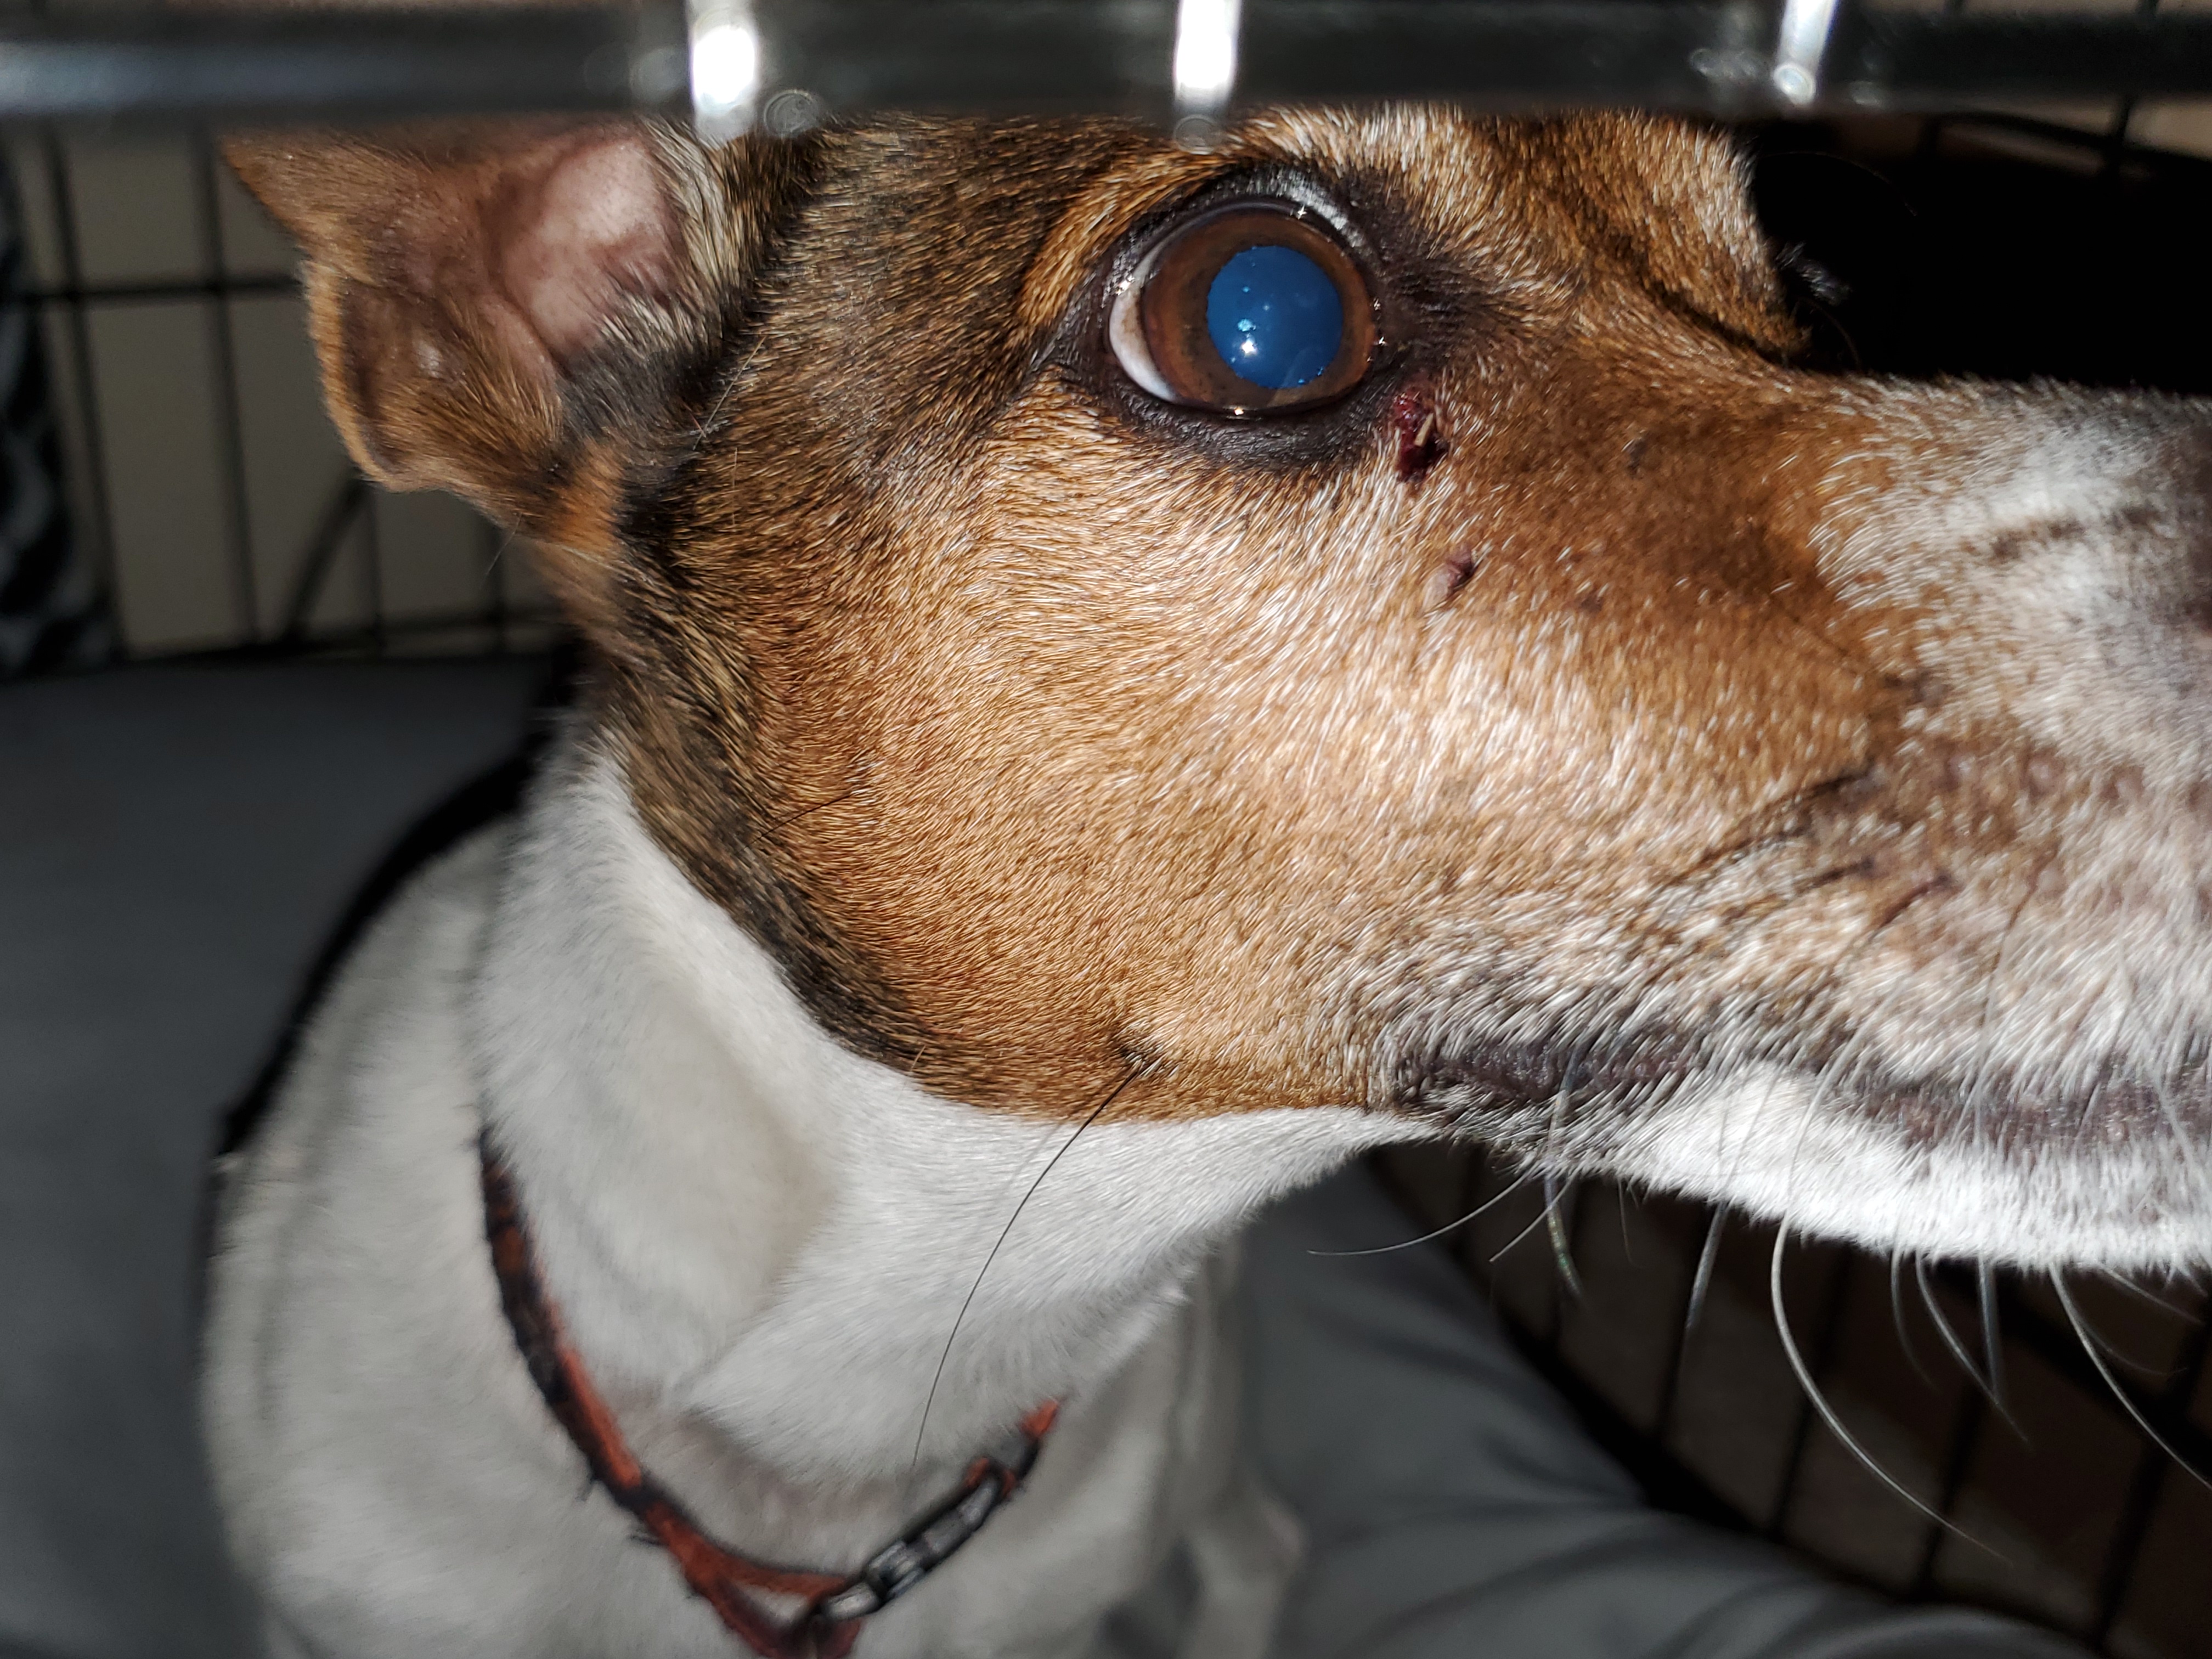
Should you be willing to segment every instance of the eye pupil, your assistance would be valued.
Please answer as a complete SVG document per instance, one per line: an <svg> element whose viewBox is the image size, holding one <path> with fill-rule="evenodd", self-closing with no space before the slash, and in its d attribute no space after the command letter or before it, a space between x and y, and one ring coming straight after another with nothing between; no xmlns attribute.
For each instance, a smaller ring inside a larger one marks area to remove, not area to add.
<svg viewBox="0 0 2212 1659"><path fill-rule="evenodd" d="M1379 345L1378 307L1362 269L1339 236L1278 202L1249 201L1194 213L1158 234L1117 291L1107 331L1116 362L1136 386L1164 401L1243 418L1307 410L1340 397L1365 378Z"/></svg>
<svg viewBox="0 0 2212 1659"><path fill-rule="evenodd" d="M1225 260L1209 287L1206 310L1207 332L1224 361L1238 378L1273 392L1303 386L1322 374L1337 357L1344 336L1344 307L1334 280L1314 259L1297 249L1276 244L1247 247Z"/></svg>

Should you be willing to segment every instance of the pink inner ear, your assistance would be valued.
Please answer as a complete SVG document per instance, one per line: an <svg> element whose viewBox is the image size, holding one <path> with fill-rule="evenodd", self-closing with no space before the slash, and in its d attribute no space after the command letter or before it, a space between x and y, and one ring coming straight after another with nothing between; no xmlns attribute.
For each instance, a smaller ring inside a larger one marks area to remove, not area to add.
<svg viewBox="0 0 2212 1659"><path fill-rule="evenodd" d="M663 297L672 287L677 231L647 137L634 130L597 136L560 155L516 203L499 256L501 285L556 362L570 363L595 346L629 299Z"/></svg>

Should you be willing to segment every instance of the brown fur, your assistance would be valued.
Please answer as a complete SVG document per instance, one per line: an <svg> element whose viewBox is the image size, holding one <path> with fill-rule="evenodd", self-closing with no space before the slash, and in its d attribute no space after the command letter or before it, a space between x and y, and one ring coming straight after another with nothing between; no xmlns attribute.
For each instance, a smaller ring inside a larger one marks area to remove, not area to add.
<svg viewBox="0 0 2212 1659"><path fill-rule="evenodd" d="M2049 960L2049 939L2120 957L2154 935L2202 978L2206 763L2185 718L2201 709L2203 417L2178 405L1820 377L1790 366L1799 337L1723 137L1626 115L1519 123L1410 110L1261 116L1204 157L1121 125L908 123L702 153L665 132L645 138L665 210L614 222L602 328L547 334L511 252L560 161L615 129L248 147L240 165L304 244L333 410L362 463L392 484L451 486L552 545L555 580L595 649L598 719L659 843L775 952L814 1013L852 1047L985 1107L1065 1115L1135 1074L1115 1111L1157 1117L1324 1103L1445 1114L1524 1146L1593 1133L1721 1057L1848 1072L1861 1109L1953 1135L1999 1090L2025 1124L2100 1110L2116 1133L2143 1121L2154 1088L2203 1113L2203 1042L2179 1012L2144 1037ZM1386 362L1340 404L1241 424L1154 404L1121 377L1103 343L1109 283L1143 228L1207 192L1287 170L1333 195L1372 244L1383 285ZM2075 425L2127 434L2135 520L1943 530L1961 479L2025 489L2036 436ZM2004 565L2094 532L2142 594L2082 633L2008 598ZM2008 1036L2072 1018L2084 1057L2028 1066ZM2035 710L2059 686L2135 699L2118 725ZM2065 655L2098 629L2154 642L2105 670Z"/></svg>

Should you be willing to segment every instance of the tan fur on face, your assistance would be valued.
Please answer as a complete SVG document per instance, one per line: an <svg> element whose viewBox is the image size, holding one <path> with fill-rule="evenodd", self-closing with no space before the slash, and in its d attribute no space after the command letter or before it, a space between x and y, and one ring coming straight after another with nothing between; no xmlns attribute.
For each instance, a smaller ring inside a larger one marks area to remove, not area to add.
<svg viewBox="0 0 2212 1659"><path fill-rule="evenodd" d="M831 281L794 289L764 332L716 444L728 471L700 496L743 504L745 525L702 524L694 539L787 538L763 610L732 616L756 704L738 768L791 780L770 810L781 865L911 1020L920 1074L964 1097L1062 1111L1143 1063L1125 1110L1168 1112L1367 1099L1370 1035L1327 1025L1333 988L1413 936L1443 886L1486 911L1530 886L1523 858L1562 879L1559 778L1638 751L1704 781L1687 811L1632 766L1571 858L1611 877L1656 820L1681 860L1761 798L1741 772L1751 745L1770 773L1853 764L1863 675L1794 651L1761 660L1770 559L1717 547L1706 525L1622 523L1620 489L1592 501L1588 449L1627 442L1620 413L1580 411L1570 430L1501 416L1495 358L1544 353L1543 386L1586 378L1591 403L1621 400L1607 357L1670 351L1700 380L1629 422L1755 426L1777 398L1776 375L1741 346L1683 328L1675 310L1702 303L1728 334L1790 337L1724 155L1710 139L1635 128L1713 169L1709 191L1733 212L1730 244L1663 248L1670 288L1655 301L1637 262L1608 252L1624 185L1583 153L1620 167L1618 147L1571 142L1577 130L1489 130L1418 112L1371 124L1297 118L1255 127L1238 152L1200 161L1109 135L1094 145L1037 252L994 241L1027 329L983 311L994 284L913 225L916 315ZM1247 472L1127 430L1062 372L1034 374L968 427L902 418L894 447L777 515L762 462L810 441L793 431L854 396L809 375L799 408L773 360L819 361L841 328L884 344L884 361L840 363L899 412L926 395L901 338L956 313L1012 367L1066 313L1127 226L1224 171L1287 160L1327 177L1357 169L1417 204L1442 261L1480 270L1512 329L1470 363L1437 362L1422 377L1465 462L1415 495L1398 481L1381 425L1340 463ZM1474 520L1462 475L1516 497L1499 514L1529 545L1504 548L1449 617L1424 614L1431 568L1498 532ZM1023 135L908 134L899 145L983 146L976 162L920 156L919 171L997 178L1030 165ZM1732 678L1775 731L1695 732ZM1555 535L1601 554L1611 610L1554 568ZM1625 493L1673 520L1680 501L1663 455ZM1680 659L1630 664L1652 630L1675 628L1691 644ZM1634 696L1607 696L1592 679L1627 670ZM1717 610L1682 581L1737 591ZM1026 143L1065 156L1065 137L1041 132ZM647 805L696 792L648 787Z"/></svg>
<svg viewBox="0 0 2212 1659"><path fill-rule="evenodd" d="M1763 1066L1816 1078L1834 1107L1941 1141L2204 1121L2203 993L2212 988L2201 590L2206 417L2192 405L1822 378L1788 366L1796 338L1727 144L1700 130L1631 117L1504 124L1416 108L1262 117L1203 158L1124 126L909 124L697 157L656 139L680 221L726 224L716 252L668 243L637 325L621 320L565 392L563 424L514 421L607 526L592 543L600 716L653 831L698 884L768 943L817 1017L853 1046L983 1106L1060 1115L1107 1096L1128 1116L1344 1103L1437 1115L1571 1162L1625 1157L1640 1116L1692 1082ZM1106 289L1143 228L1238 177L1322 192L1367 240L1384 291L1389 361L1338 409L1243 430L1146 404L1103 348ZM627 351L647 360L645 397L577 401ZM497 423L471 429L471 476L501 473ZM347 407L343 337L325 331L337 401ZM1406 465L1406 410L1433 447Z"/></svg>

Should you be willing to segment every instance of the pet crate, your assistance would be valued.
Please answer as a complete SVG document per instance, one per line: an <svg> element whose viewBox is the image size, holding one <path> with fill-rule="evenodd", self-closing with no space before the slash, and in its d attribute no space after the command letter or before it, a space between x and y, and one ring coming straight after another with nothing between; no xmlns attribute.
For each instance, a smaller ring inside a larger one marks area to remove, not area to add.
<svg viewBox="0 0 2212 1659"><path fill-rule="evenodd" d="M433 21L384 28L389 55L333 56L336 23L222 36L228 25L24 7L0 15L0 100L12 194L0 199L0 395L10 492L0 517L0 677L27 680L158 660L531 657L561 638L550 606L507 538L444 497L386 497L354 474L320 410L289 248L218 162L208 129L225 112L659 105L678 95L701 28L756 21L752 7L695 7L689 22L581 15L529 53L498 54ZM2133 1659L2212 1656L2212 1402L2207 1292L2194 1284L2042 1283L1799 1243L1778 1256L1773 1229L1597 1184L1556 1191L1468 1152L1389 1158L1416 1234L1441 1231L1546 1371L1662 1504L1785 1542L1889 1593L1996 1605ZM1968 3L1850 12L1792 0L1778 19L1742 7L1522 6L1394 1L1374 10L1393 27L1468 28L1490 48L1449 90L1496 104L1655 100L1742 118L1767 228L1799 278L1823 356L1869 370L2063 379L2212 394L2212 325L2197 244L2212 219L2212 52L2198 0L2118 0L2100 20ZM1200 49L1235 6L1041 7L981 58L854 53L883 9L791 3L757 12L790 63L817 66L775 94L758 73L720 118L787 131L865 103L1003 104L1010 84L1076 106L1152 111L1201 143L1228 91ZM1292 49L1291 3L1250 0L1237 38L1247 94L1398 91L1381 25L1370 58ZM28 80L7 53L33 48L54 55ZM92 73L139 52L140 78ZM102 109L166 120L108 125Z"/></svg>

